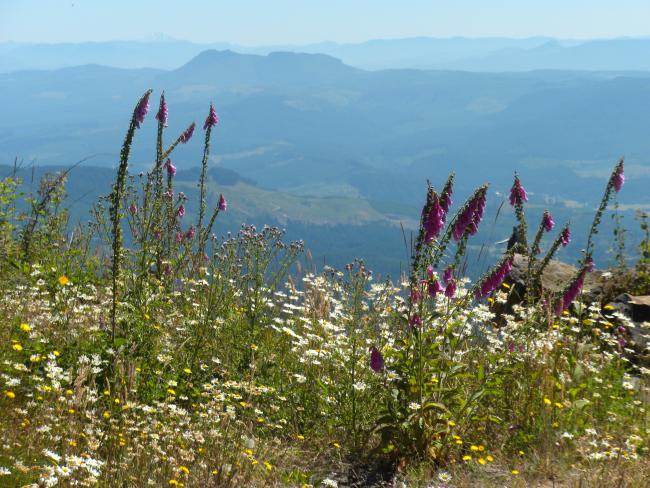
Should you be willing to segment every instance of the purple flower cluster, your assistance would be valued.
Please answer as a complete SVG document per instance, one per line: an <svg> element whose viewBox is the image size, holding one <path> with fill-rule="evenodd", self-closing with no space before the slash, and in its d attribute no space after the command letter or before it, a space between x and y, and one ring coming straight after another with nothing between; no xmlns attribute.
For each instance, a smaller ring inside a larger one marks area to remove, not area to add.
<svg viewBox="0 0 650 488"><path fill-rule="evenodd" d="M168 109L167 104L165 98L164 91L161 96L159 108L155 118L165 127L167 127L168 115Z"/></svg>
<svg viewBox="0 0 650 488"><path fill-rule="evenodd" d="M477 228L482 218L486 203L486 187L482 187L476 191L471 201L467 203L461 213L455 221L452 236L455 241L459 241L468 229L471 235L473 235L477 232Z"/></svg>
<svg viewBox="0 0 650 488"><path fill-rule="evenodd" d="M563 247L566 247L571 241L571 234L568 226L566 227L565 227L560 235L560 242Z"/></svg>
<svg viewBox="0 0 650 488"><path fill-rule="evenodd" d="M216 125L218 122L218 117L214 108L213 104L211 102L210 107L210 109L209 114L206 119L203 128L205 130Z"/></svg>
<svg viewBox="0 0 650 488"><path fill-rule="evenodd" d="M181 218L185 215L185 208L183 204L181 204L178 209L177 211L177 215L180 219Z"/></svg>
<svg viewBox="0 0 650 488"><path fill-rule="evenodd" d="M453 193L453 173L446 183L441 194L440 204L445 214L447 214L453 202L451 197Z"/></svg>
<svg viewBox="0 0 650 488"><path fill-rule="evenodd" d="M543 215L542 224L546 232L550 232L554 227L555 223L550 213L546 210Z"/></svg>
<svg viewBox="0 0 650 488"><path fill-rule="evenodd" d="M184 144L188 142L191 138L194 132L196 124L194 122L181 134L180 138L180 142Z"/></svg>
<svg viewBox="0 0 650 488"><path fill-rule="evenodd" d="M526 192L520 181L519 176L515 175L514 183L511 189L509 200L512 206L521 205L525 202L529 200Z"/></svg>
<svg viewBox="0 0 650 488"><path fill-rule="evenodd" d="M168 175L172 177L176 175L176 171L177 171L176 167L173 165L171 160L169 159L166 160L165 166L167 170Z"/></svg>
<svg viewBox="0 0 650 488"><path fill-rule="evenodd" d="M191 225L187 232L186 231L185 237L187 240L191 240L194 238L195 234L195 229L194 225Z"/></svg>
<svg viewBox="0 0 650 488"><path fill-rule="evenodd" d="M139 129L142 122L143 122L148 112L149 108L149 97L151 92L149 90L140 100L136 108L134 113L135 119L135 126Z"/></svg>
<svg viewBox="0 0 650 488"><path fill-rule="evenodd" d="M568 309L573 302L577 297L583 287L585 278L587 273L593 271L594 267L594 263L591 256L587 256L581 271L577 278L573 281L565 291L563 295L555 304L554 310L555 314L559 316L563 311Z"/></svg>
<svg viewBox="0 0 650 488"><path fill-rule="evenodd" d="M431 265L427 267L427 272L428 280L422 280L420 283L427 286L427 291L430 298L434 298L439 293L445 291L441 284L439 280L434 277L434 271Z"/></svg>
<svg viewBox="0 0 650 488"><path fill-rule="evenodd" d="M380 351L374 346L370 349L370 366L373 371L377 373L384 369L384 359Z"/></svg>
<svg viewBox="0 0 650 488"><path fill-rule="evenodd" d="M456 295L457 285L455 280L451 279L447 284L444 293L447 298L452 298Z"/></svg>
<svg viewBox="0 0 650 488"><path fill-rule="evenodd" d="M568 309L572 303L577 297L584 284L584 280L587 272L586 268L581 271L581 272L577 279L573 281L569 287L565 291L563 296L556 302L554 310L555 314L559 316L563 311Z"/></svg>
<svg viewBox="0 0 650 488"><path fill-rule="evenodd" d="M476 299L479 300L487 296L497 289L503 282L512 269L513 259L510 255L488 276L485 278L475 292Z"/></svg>
<svg viewBox="0 0 650 488"><path fill-rule="evenodd" d="M616 167L611 177L610 182L616 192L620 191L625 181L624 168L624 163L622 159Z"/></svg>
<svg viewBox="0 0 650 488"><path fill-rule="evenodd" d="M427 286L427 290L430 297L433 298L439 293L444 291L444 289L441 284L439 280L435 279L437 280L432 280L428 281Z"/></svg>
<svg viewBox="0 0 650 488"><path fill-rule="evenodd" d="M219 211L226 211L227 207L227 202L223 195L224 194L220 194L219 202L218 203L218 207Z"/></svg>
<svg viewBox="0 0 650 488"><path fill-rule="evenodd" d="M425 238L425 243L430 244L440 233L444 226L446 214L440 203L438 195L434 193L433 196L433 201L429 207L429 211L424 220Z"/></svg>
<svg viewBox="0 0 650 488"><path fill-rule="evenodd" d="M422 319L420 315L416 313L414 314L413 314L409 321L409 324L413 327L418 327L422 325Z"/></svg>

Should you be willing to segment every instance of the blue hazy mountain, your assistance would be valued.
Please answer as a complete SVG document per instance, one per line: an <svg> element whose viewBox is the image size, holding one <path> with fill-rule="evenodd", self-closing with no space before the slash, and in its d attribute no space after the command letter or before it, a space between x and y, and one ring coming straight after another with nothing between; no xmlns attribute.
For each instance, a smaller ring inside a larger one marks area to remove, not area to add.
<svg viewBox="0 0 650 488"><path fill-rule="evenodd" d="M328 54L352 66L367 69L414 68L419 69L441 69L500 72L548 69L577 70L650 70L650 39L642 38L575 41L538 37L520 39L500 38L438 38L417 37L401 39L372 40L359 43L342 43L326 42L304 45L284 45L251 47L222 42L218 43L202 44L166 38L148 41L120 41L48 44L0 43L0 72L30 69L54 69L85 64L100 64L113 67L175 69L201 52L209 49L224 50L229 49L239 53L266 54L279 51Z"/></svg>

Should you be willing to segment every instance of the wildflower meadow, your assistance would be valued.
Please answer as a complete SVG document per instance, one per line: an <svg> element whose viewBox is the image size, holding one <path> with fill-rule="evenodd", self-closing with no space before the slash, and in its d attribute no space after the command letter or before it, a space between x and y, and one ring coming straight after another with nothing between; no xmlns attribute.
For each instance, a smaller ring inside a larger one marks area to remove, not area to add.
<svg viewBox="0 0 650 488"><path fill-rule="evenodd" d="M90 224L72 225L66 212L65 173L47 175L34 195L21 195L15 175L0 179L0 487L146 487L383 486L406 487L552 487L650 487L649 356L635 348L634 323L605 299L584 291L593 272L599 225L625 187L624 161L614 164L575 273L557 290L549 290L542 279L559 248L571 245L571 224L554 221L552 207L542 212L527 208L526 184L515 174L508 202L514 209L516 230L508 247L484 274L472 282L465 275L469 245L485 217L488 183L466 196L454 192L455 175L423 185L423 204L419 228L412 238L409 267L401 277L376 278L360 259L341 269L308 270L303 242L287 242L281 229L243 225L237 234L218 235L219 216L229 210L227 198L207 177L212 137L220 122L212 104L203 125L192 122L169 143L166 128L170 115L163 92L154 118L149 113L153 94L149 89L136 104L127 129L111 193L94 205ZM174 154L202 134L204 148L195 202L175 185ZM128 168L133 139L155 124L156 140L150 171L133 175ZM634 273L637 294L649 288L647 237Z"/></svg>

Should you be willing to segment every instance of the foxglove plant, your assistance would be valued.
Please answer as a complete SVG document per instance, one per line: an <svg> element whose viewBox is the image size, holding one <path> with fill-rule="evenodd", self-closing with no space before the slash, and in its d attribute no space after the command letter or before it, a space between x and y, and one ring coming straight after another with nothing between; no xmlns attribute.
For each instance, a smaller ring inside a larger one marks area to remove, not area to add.
<svg viewBox="0 0 650 488"><path fill-rule="evenodd" d="M569 225L567 222L551 245L545 256L533 272L534 274L533 284L535 293L539 292L541 285L541 280L545 269L552 259L560 246L565 247L570 243L570 230Z"/></svg>
<svg viewBox="0 0 650 488"><path fill-rule="evenodd" d="M212 103L211 102L208 116L206 118L203 128L205 132L204 149L201 167L201 173L199 183L199 212L197 228L200 235L201 236L207 233L203 228L203 224L206 208L206 198L205 200L206 189L207 167L209 158L211 133L212 129L218 122L218 117ZM204 249L205 239L202 237L199 246L199 253L203 255Z"/></svg>
<svg viewBox="0 0 650 488"><path fill-rule="evenodd" d="M622 158L615 167L608 182L599 206L597 210L589 233L585 250L587 255L593 254L593 238L598 232L598 228L602 219L602 216L612 196L612 191L618 193L621 189L625 181L624 170L624 161Z"/></svg>
<svg viewBox="0 0 650 488"><path fill-rule="evenodd" d="M523 204L528 201L527 193L518 176L515 172L514 182L510 192L509 203L515 208L515 212L518 222L517 234L518 236L518 243L520 244L520 248L524 253L528 253L527 234L527 224L525 218Z"/></svg>
<svg viewBox="0 0 650 488"><path fill-rule="evenodd" d="M122 198L124 194L128 167L128 163L135 130L141 126L148 111L149 105L149 98L153 90L149 89L142 96L135 107L127 133L121 149L120 158L116 180L110 197L111 203L110 212L112 244L112 294L111 317L111 333L113 340L115 337L116 319L120 277L123 242L121 220L121 210Z"/></svg>

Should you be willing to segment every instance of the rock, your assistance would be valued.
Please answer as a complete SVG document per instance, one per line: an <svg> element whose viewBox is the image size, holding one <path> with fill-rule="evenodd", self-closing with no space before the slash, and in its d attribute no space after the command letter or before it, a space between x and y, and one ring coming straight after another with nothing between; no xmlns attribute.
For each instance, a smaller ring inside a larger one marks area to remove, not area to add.
<svg viewBox="0 0 650 488"><path fill-rule="evenodd" d="M546 267L542 276L542 285L545 291L555 293L561 291L571 281L578 271L576 267L556 260L551 260ZM526 282L528 270L528 258L519 254L515 254L513 262L513 267L509 275L509 283L516 285L520 296L524 295L526 288ZM596 298L600 295L604 280L602 271L595 270L587 274L582 293L587 295L588 300Z"/></svg>

